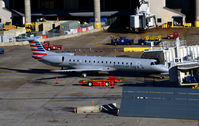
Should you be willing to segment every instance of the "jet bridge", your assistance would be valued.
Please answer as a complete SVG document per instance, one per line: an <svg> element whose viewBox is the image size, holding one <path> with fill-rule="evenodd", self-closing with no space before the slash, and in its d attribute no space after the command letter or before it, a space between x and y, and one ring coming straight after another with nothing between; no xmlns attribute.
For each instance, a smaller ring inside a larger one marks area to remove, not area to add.
<svg viewBox="0 0 199 126"><path fill-rule="evenodd" d="M169 70L169 75L171 83L172 82L179 82L177 83L181 86L189 86L198 85L199 83L199 62L184 62L182 63L178 63L173 67Z"/></svg>
<svg viewBox="0 0 199 126"><path fill-rule="evenodd" d="M141 56L142 58L155 59L160 63L165 65L166 67L167 65L170 70L169 71L170 81L173 82L179 82L177 83L181 86L189 85L191 86L195 85L198 85L199 81L199 74L198 76L199 70L199 62L198 64L199 56L199 45L189 46L181 46L179 45L183 45L187 42L185 41L181 41L178 39L176 39L176 43L175 43L174 47L163 48L159 50L155 50L153 49L144 51L143 55ZM167 44L169 43L164 43Z"/></svg>

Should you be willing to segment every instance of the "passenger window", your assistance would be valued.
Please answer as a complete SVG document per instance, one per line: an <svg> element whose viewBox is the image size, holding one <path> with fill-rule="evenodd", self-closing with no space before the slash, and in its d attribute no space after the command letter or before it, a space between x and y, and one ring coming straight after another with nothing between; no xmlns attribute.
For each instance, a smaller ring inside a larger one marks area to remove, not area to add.
<svg viewBox="0 0 199 126"><path fill-rule="evenodd" d="M87 61L88 60L85 60L85 64Z"/></svg>
<svg viewBox="0 0 199 126"><path fill-rule="evenodd" d="M120 64L120 62L117 63Z"/></svg>
<svg viewBox="0 0 199 126"><path fill-rule="evenodd" d="M69 62L71 62L71 59L69 59Z"/></svg>
<svg viewBox="0 0 199 126"><path fill-rule="evenodd" d="M100 62L103 63L103 61Z"/></svg>
<svg viewBox="0 0 199 126"><path fill-rule="evenodd" d="M95 63L95 61L92 62Z"/></svg>

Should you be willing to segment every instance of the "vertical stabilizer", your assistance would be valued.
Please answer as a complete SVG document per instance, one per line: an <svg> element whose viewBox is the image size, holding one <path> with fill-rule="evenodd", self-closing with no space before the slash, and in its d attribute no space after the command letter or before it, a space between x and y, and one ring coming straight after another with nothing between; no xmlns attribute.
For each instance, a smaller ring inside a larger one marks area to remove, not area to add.
<svg viewBox="0 0 199 126"><path fill-rule="evenodd" d="M31 49L33 54L33 58L38 59L42 59L40 58L47 55L47 52L40 43L40 42L35 40L33 41L29 41Z"/></svg>

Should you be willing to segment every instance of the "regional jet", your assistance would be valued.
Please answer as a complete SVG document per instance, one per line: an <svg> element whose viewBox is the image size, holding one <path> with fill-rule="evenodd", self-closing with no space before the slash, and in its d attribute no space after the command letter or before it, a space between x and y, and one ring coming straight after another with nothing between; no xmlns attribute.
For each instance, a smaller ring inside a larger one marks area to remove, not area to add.
<svg viewBox="0 0 199 126"><path fill-rule="evenodd" d="M54 70L54 72L81 72L83 77L86 77L88 72L102 72L121 71L125 71L142 72L146 72L162 74L168 73L168 68L162 64L157 64L156 60L150 59L133 58L119 57L114 57L94 56L86 56L76 55L73 53L60 53L50 52L44 49L43 47L38 40L31 40L29 41L30 45L31 49L32 49L33 57L34 58L46 64L62 68L59 70ZM68 68L66 69L62 69L66 67Z"/></svg>

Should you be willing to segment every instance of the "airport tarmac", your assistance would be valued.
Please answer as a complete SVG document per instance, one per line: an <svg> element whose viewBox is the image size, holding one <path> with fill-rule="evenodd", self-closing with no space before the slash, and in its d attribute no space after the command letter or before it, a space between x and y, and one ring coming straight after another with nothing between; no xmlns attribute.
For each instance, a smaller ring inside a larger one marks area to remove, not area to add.
<svg viewBox="0 0 199 126"><path fill-rule="evenodd" d="M73 110L74 107L92 105L92 100L95 105L102 105L111 103L115 103L120 106L122 94L122 87L126 85L142 83L149 84L154 81L154 78L148 77L142 77L138 76L134 77L131 74L123 75L125 73L115 73L116 77L126 79L124 83L119 83L113 88L88 87L86 86L78 85L78 81L83 79L79 77L79 74L70 73L62 74L49 72L52 69L59 69L54 67L43 64L32 58L32 54L29 46L15 46L11 47L5 47L5 54L0 56L0 125L3 126L94 126L92 125L99 126L103 125L106 126L130 126L128 125L137 126L152 126L156 125L161 126L198 126L199 122L190 120L165 119L153 118L120 117L106 113L75 114ZM55 43L63 44L64 48L105 48L103 47L113 48L109 45L103 45L109 41L110 33L101 32L58 41ZM140 57L139 53L131 54L133 53L113 52L93 52L83 53L83 55L106 55L110 56L127 55L134 57ZM105 78L109 75L99 75L88 77L91 78ZM102 44L102 46L94 46L94 44ZM56 85L56 77L58 77L58 85ZM135 36L131 36L128 34L129 37L137 37Z"/></svg>

